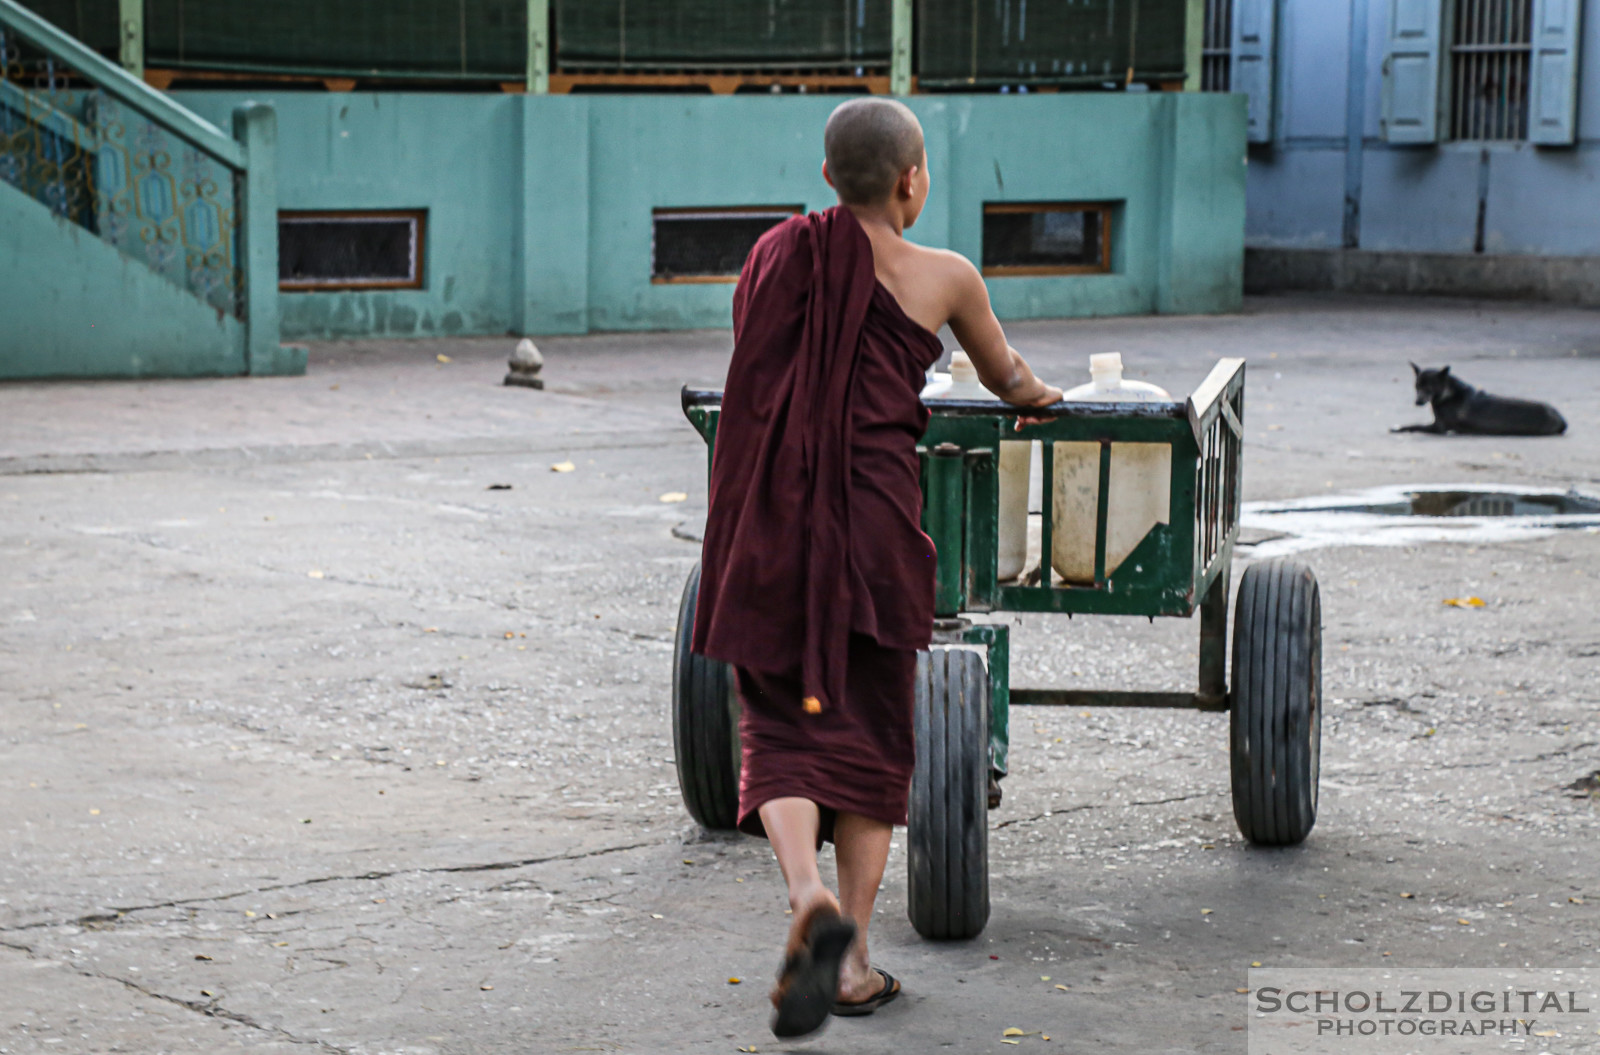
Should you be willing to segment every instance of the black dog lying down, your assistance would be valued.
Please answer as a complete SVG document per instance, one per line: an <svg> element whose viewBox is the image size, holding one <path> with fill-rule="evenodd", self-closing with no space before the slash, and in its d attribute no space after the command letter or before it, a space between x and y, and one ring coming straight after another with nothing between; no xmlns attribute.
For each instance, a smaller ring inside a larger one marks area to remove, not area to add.
<svg viewBox="0 0 1600 1055"><path fill-rule="evenodd" d="M1449 433L1534 436L1563 434L1568 424L1555 408L1543 402L1495 396L1479 390L1451 375L1449 365L1436 369L1423 369L1411 363L1415 375L1416 405L1431 403L1435 421L1425 425L1396 426L1391 432Z"/></svg>

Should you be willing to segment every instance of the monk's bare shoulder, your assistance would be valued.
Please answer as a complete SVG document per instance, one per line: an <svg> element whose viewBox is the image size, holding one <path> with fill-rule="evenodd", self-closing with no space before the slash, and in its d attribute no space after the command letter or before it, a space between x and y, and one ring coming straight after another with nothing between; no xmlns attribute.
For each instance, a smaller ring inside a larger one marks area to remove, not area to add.
<svg viewBox="0 0 1600 1055"><path fill-rule="evenodd" d="M911 252L909 261L915 270L917 283L929 298L938 302L941 311L947 318L958 316L970 309L975 299L987 302L986 288L978 269L967 257L955 251L906 243Z"/></svg>

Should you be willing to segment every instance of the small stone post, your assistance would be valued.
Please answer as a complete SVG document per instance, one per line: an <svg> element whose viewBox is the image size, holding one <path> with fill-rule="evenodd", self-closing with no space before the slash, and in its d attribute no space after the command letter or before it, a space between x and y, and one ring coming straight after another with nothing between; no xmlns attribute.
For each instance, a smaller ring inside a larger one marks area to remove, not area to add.
<svg viewBox="0 0 1600 1055"><path fill-rule="evenodd" d="M530 339L523 338L518 343L509 360L510 369L503 382L507 386L518 386L539 389L544 389L544 381L539 375L542 370L543 362L542 355Z"/></svg>

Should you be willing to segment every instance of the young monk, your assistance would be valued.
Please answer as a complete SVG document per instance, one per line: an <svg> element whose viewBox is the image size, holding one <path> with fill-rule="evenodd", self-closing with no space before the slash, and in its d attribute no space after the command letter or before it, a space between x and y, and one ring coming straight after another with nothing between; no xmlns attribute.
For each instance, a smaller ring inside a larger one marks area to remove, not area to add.
<svg viewBox="0 0 1600 1055"><path fill-rule="evenodd" d="M838 194L839 206L784 222L764 235L748 257L733 298L735 348L727 377L714 456L693 649L734 665L742 705L739 828L770 839L787 886L793 918L771 1026L780 1038L809 1034L835 1015L868 1014L897 997L900 982L869 962L867 936L894 825L905 825L914 757L912 715L917 651L929 648L934 612L934 547L920 529L921 496L916 446L930 419L918 396L927 370L943 352L935 332L948 323L989 390L1018 407L1041 407L1059 400L1061 391L1038 380L1003 335L977 268L957 253L916 246L901 236L918 218L931 188L922 130L911 110L896 101L863 97L839 105L826 124L824 177ZM821 880L816 854L824 839L837 847L838 897Z"/></svg>

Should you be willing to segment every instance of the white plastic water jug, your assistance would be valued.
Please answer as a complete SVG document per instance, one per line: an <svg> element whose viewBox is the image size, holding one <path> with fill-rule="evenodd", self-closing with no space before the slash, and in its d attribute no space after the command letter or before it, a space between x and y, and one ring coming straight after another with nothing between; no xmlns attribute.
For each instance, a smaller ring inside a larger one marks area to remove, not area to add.
<svg viewBox="0 0 1600 1055"><path fill-rule="evenodd" d="M1001 441L999 456L999 505L997 578L1001 581L1013 580L1020 576L1025 566L1027 551L1027 508L1029 476L1033 443L1025 440ZM921 391L924 401L942 399L998 399L982 385L968 354L960 350L952 352L950 374L933 374L933 380Z"/></svg>
<svg viewBox="0 0 1600 1055"><path fill-rule="evenodd" d="M1157 523L1166 524L1170 519L1171 446L1167 444L1117 442L1111 445L1105 573L1109 577ZM1052 566L1065 582L1076 585L1093 585L1100 461L1100 447L1096 443L1064 442L1054 444L1054 485L1052 531ZM1091 382L1064 393L1064 401L1154 402L1170 400L1168 392L1150 383L1123 380L1120 353L1103 353L1090 356Z"/></svg>

